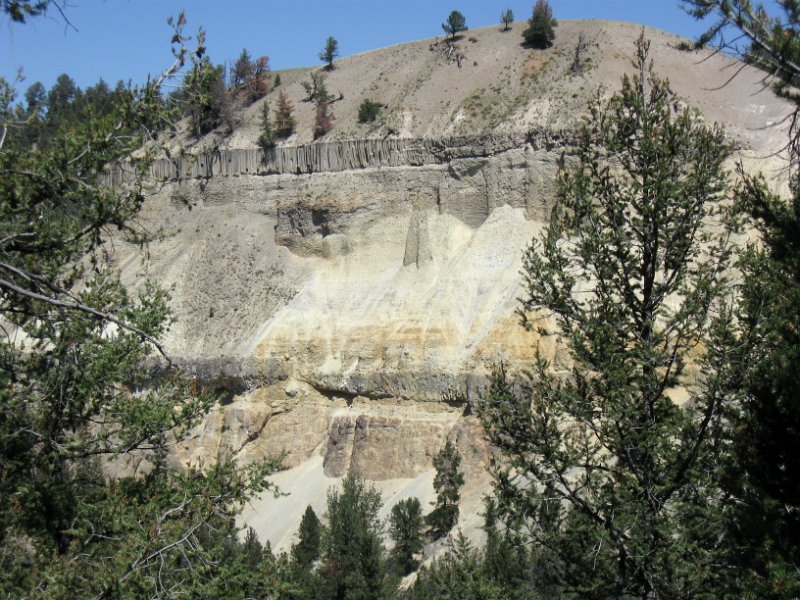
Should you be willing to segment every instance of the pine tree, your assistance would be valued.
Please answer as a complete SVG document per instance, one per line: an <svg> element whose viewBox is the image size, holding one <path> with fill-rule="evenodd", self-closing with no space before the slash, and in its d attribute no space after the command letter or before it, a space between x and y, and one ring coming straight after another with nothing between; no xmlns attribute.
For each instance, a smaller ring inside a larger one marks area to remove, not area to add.
<svg viewBox="0 0 800 600"><path fill-rule="evenodd" d="M420 570L414 585L404 597L410 600L458 600L469 599L492 600L508 600L520 597L515 594L515 590L508 589L487 577L484 571L480 554L460 531L447 541L447 550L444 556L433 561L431 565ZM531 595L526 598L537 598L537 595Z"/></svg>
<svg viewBox="0 0 800 600"><path fill-rule="evenodd" d="M264 97L271 91L270 72L269 60L267 56L262 56L252 62L252 74L249 80L245 86L246 97L248 102L254 102Z"/></svg>
<svg viewBox="0 0 800 600"><path fill-rule="evenodd" d="M125 288L107 254L116 235L145 243L148 238L136 222L146 195L143 177L150 165L150 152L139 152L144 145L157 152L154 124L169 122L159 87L184 64L203 54L202 44L193 50L186 49L182 14L174 24L174 65L140 87L119 88L109 96L107 86L96 85L88 103L76 104L78 93L65 78L54 96L64 109L60 132L48 144L26 144L25 138L0 135L0 298L0 316L5 334L0 342L0 586L6 597L92 598L177 597L246 597L239 575L246 567L236 541L234 515L252 495L269 487L264 479L275 463L255 465L243 472L224 460L203 469L170 470L166 454L211 408L214 398L194 391L176 370L165 368L156 377L145 365L165 352L159 340L170 323L167 292L144 280L137 294ZM102 465L133 455L142 465L135 476L109 479ZM9 124L7 85L0 77L0 132ZM111 188L107 177L125 166L130 177L123 185Z"/></svg>
<svg viewBox="0 0 800 600"><path fill-rule="evenodd" d="M284 91L282 89L279 94L275 114L275 133L279 138L284 139L293 134L295 129L295 120L293 116L293 105L288 99Z"/></svg>
<svg viewBox="0 0 800 600"><path fill-rule="evenodd" d="M311 71L309 81L302 81L301 85L306 93L305 102L314 102L318 104L322 102L329 102L333 99L326 87L325 82L326 75L319 71Z"/></svg>
<svg viewBox="0 0 800 600"><path fill-rule="evenodd" d="M252 527L248 527L246 535L241 548L241 552L243 557L244 563L249 570L253 572L257 572L261 566L264 559L264 549L255 531Z"/></svg>
<svg viewBox="0 0 800 600"><path fill-rule="evenodd" d="M385 590L385 567L384 550L380 535L381 529L378 514L382 504L379 493L354 474L349 474L342 482L342 491L331 490L328 495L328 523L323 536L323 555L320 570L320 593L326 598L380 598Z"/></svg>
<svg viewBox="0 0 800 600"><path fill-rule="evenodd" d="M744 175L738 194L738 205L758 234L760 243L748 246L739 264L743 276L736 322L726 349L731 367L730 392L738 401L729 414L731 451L726 459L722 509L727 522L727 556L730 566L728 588L732 597L751 598L780 598L800 596L800 462L795 458L800 444L800 384L795 372L800 356L800 164L800 138L797 126L789 130L789 155L791 171L791 194L784 198L769 191L764 177ZM697 40L700 46L708 44L727 50L728 38L721 33L737 29L750 46L746 59L774 76L770 79L778 93L798 105L797 83L800 79L800 4L785 1L769 10L748 1L689 0L690 13L701 19L715 14L719 19Z"/></svg>
<svg viewBox="0 0 800 600"><path fill-rule="evenodd" d="M308 570L312 565L320 556L321 538L322 527L318 518L311 506L308 506L302 518L298 533L299 538L298 543L292 546L291 553L292 560L302 568Z"/></svg>
<svg viewBox="0 0 800 600"><path fill-rule="evenodd" d="M224 122L232 127L232 111L230 95L225 86L223 68L213 66L208 58L205 56L193 65L191 70L185 77L183 86L183 94L185 101L185 111L190 118L193 133L198 139Z"/></svg>
<svg viewBox="0 0 800 600"><path fill-rule="evenodd" d="M420 502L416 497L402 500L392 507L389 520L390 524L389 534L395 545L392 553L398 565L400 574L404 576L415 570L419 564L416 556L423 550L422 529L424 524Z"/></svg>
<svg viewBox="0 0 800 600"><path fill-rule="evenodd" d="M459 513L460 488L464 485L464 476L460 469L461 459L456 447L448 440L443 448L434 458L433 463L436 473L434 480L434 489L437 495L433 511L427 516L426 520L429 526L431 535L436 539L445 536L458 521Z"/></svg>
<svg viewBox="0 0 800 600"><path fill-rule="evenodd" d="M715 547L720 537L715 473L723 407L724 360L718 354L701 352L715 342L711 334L719 325L729 288L725 274L731 256L725 229L708 221L721 217L719 203L725 198L728 182L723 163L729 153L721 129L709 127L671 93L668 83L652 74L647 59L649 45L641 36L636 44L637 75L623 78L622 87L607 103L597 97L590 107L591 118L580 134L574 164L560 175L557 202L547 231L524 255L526 295L521 308L525 325L543 335L551 333L539 310L550 314L574 364L569 373L558 373L538 351L527 395L516 392L503 371L497 373L480 413L490 441L501 451L494 490L505 519L547 551L566 588L586 597L674 597L713 591ZM669 395L676 389L684 389L691 401L678 407ZM702 365L701 375L691 375L685 368L690 361Z"/></svg>
<svg viewBox="0 0 800 600"><path fill-rule="evenodd" d="M329 36L326 41L325 45L319 54L319 59L326 63L326 69L330 71L334 68L333 63L339 54L338 46L338 42L333 36Z"/></svg>
<svg viewBox="0 0 800 600"><path fill-rule="evenodd" d="M468 29L464 15L458 11L456 9L450 13L446 22L442 24L443 31L452 38L453 40L458 33L469 30Z"/></svg>
<svg viewBox="0 0 800 600"><path fill-rule="evenodd" d="M503 31L508 31L511 23L513 23L514 19L514 15L512 9L508 8L501 13L501 21L504 26Z"/></svg>
<svg viewBox="0 0 800 600"><path fill-rule="evenodd" d="M557 21L553 16L552 10L549 4L548 0L537 0L533 8L532 16L528 22L528 28L523 31L524 42L534 48L545 49L552 46L555 37L555 33L554 29L557 25Z"/></svg>
<svg viewBox="0 0 800 600"><path fill-rule="evenodd" d="M259 145L265 153L275 147L277 135L269 116L269 107L267 102L264 102L262 106L261 117L261 132L259 138Z"/></svg>
<svg viewBox="0 0 800 600"><path fill-rule="evenodd" d="M235 63L231 73L231 88L241 88L248 84L253 75L253 64L249 52L244 48Z"/></svg>

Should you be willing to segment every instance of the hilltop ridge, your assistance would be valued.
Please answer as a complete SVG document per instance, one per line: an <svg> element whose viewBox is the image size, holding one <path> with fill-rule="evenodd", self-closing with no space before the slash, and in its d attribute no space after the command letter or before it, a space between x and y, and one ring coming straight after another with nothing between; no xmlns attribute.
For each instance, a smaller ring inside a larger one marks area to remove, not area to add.
<svg viewBox="0 0 800 600"><path fill-rule="evenodd" d="M532 50L522 46L521 30L526 26L518 21L505 33L498 25L471 30L458 37L456 44L463 57L459 65L441 51L448 45L441 37L392 46L336 60L334 70L326 72L326 85L333 96L334 127L322 140L455 137L467 135L509 134L545 128L555 131L574 128L585 113L587 101L599 91L613 89L623 72L631 72L631 48L642 27L631 23L592 21L561 21L554 46L546 50ZM678 49L682 37L647 27L646 34L652 45L651 54L657 74L670 80L674 89L711 120L729 124L731 134L749 145L761 146L754 129L763 127L766 121L778 122L767 115L752 113L757 108L737 101L758 92L763 74L749 68L733 77L733 60L705 51L689 52ZM263 99L274 108L278 92L283 91L294 105L297 124L296 133L278 145L295 146L313 142L314 103L306 101L301 83L322 66L280 71L282 84ZM231 136L219 129L193 144L198 148L257 148L261 102L256 102L237 113ZM367 98L384 106L376 123L358 124L358 107ZM579 34L585 35L586 47L580 73L571 68ZM179 141L192 144L192 140L183 134ZM769 137L780 138L779 132L770 132Z"/></svg>

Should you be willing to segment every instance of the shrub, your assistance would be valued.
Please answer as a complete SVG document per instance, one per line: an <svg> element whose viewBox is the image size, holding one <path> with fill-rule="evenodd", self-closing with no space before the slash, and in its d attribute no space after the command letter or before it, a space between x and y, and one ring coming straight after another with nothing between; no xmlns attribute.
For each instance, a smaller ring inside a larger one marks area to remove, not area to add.
<svg viewBox="0 0 800 600"><path fill-rule="evenodd" d="M358 111L358 121L361 123L369 123L375 121L380 113L381 105L368 99L365 99L361 104Z"/></svg>

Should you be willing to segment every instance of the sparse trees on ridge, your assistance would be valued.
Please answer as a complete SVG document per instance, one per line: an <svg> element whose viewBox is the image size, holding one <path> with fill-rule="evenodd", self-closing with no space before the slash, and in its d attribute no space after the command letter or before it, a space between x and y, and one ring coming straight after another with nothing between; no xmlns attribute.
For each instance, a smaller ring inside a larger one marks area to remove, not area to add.
<svg viewBox="0 0 800 600"><path fill-rule="evenodd" d="M319 59L326 63L326 69L330 71L334 68L333 64L335 59L339 55L338 42L333 36L329 36L326 41L325 45L319 54Z"/></svg>
<svg viewBox="0 0 800 600"><path fill-rule="evenodd" d="M450 13L446 22L442 24L442 28L445 34L449 35L451 40L455 38L458 33L469 30L468 29L464 15L460 12L455 10Z"/></svg>
<svg viewBox="0 0 800 600"><path fill-rule="evenodd" d="M183 99L184 103L183 110L190 118L192 132L196 138L200 138L223 123L227 123L232 128L232 99L225 85L224 76L222 67L213 65L208 57L204 57L193 65L191 71L186 75L182 88Z"/></svg>
<svg viewBox="0 0 800 600"><path fill-rule="evenodd" d="M551 46L555 38L555 28L557 24L548 0L537 0L533 8L532 15L528 22L528 27L524 30L522 34L526 44L534 48L545 49Z"/></svg>
<svg viewBox="0 0 800 600"><path fill-rule="evenodd" d="M510 25L514 20L514 16L513 12L509 7L501 13L501 21L504 26L503 31L509 31Z"/></svg>
<svg viewBox="0 0 800 600"><path fill-rule="evenodd" d="M314 102L318 104L321 102L329 102L333 99L332 95L328 92L325 82L326 74L320 71L311 71L309 81L302 81L301 85L306 93L305 102Z"/></svg>
<svg viewBox="0 0 800 600"><path fill-rule="evenodd" d="M243 94L247 102L253 102L267 95L271 90L269 74L270 70L268 57L264 56L252 60L247 50L243 49L239 57L231 70L230 79L230 87L233 92Z"/></svg>
<svg viewBox="0 0 800 600"><path fill-rule="evenodd" d="M240 55L236 61L230 75L230 86L233 88L237 88L242 86L249 80L252 75L253 67L251 58L247 49L243 49Z"/></svg>

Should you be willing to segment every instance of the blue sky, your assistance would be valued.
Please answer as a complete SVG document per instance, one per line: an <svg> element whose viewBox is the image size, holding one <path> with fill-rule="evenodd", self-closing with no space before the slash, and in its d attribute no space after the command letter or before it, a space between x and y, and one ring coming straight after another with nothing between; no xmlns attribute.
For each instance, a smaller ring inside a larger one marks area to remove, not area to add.
<svg viewBox="0 0 800 600"><path fill-rule="evenodd" d="M196 31L200 25L206 30L208 52L215 63L234 59L245 46L253 56L268 55L273 69L278 69L319 64L317 56L327 36L332 35L338 40L342 56L403 42L441 35L441 24L452 9L461 10L470 28L496 24L503 9L510 7L518 21L528 19L534 0L405 0L398 2L379 0L69 0L66 14L75 29L68 27L56 12L23 25L11 24L6 17L0 17L0 74L8 79L22 66L26 80L18 86L21 91L38 79L49 88L60 73L68 73L82 88L96 83L101 77L113 85L118 79L143 81L149 73L156 73L170 63L169 39L172 33L165 20L184 8L189 22L187 31ZM561 19L608 19L641 23L690 37L694 36L703 29L679 8L677 0L550 0L555 16Z"/></svg>

